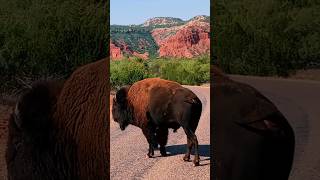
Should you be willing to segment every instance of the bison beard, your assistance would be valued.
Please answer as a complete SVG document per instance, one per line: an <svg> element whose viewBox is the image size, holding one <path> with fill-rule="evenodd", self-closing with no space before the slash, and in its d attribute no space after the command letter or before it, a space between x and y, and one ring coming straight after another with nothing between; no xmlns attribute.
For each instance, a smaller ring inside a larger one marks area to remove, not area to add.
<svg viewBox="0 0 320 180"><path fill-rule="evenodd" d="M109 179L109 128L107 103L109 98L108 93L108 76L107 60L105 59L81 67L74 72L64 83L60 82L40 82L33 85L31 89L26 90L17 103L15 112L11 116L9 124L9 134L6 154L6 158L8 173L8 179L37 179L41 180L54 179Z"/></svg>
<svg viewBox="0 0 320 180"><path fill-rule="evenodd" d="M286 119L271 101L270 101L254 88L245 84L236 82L224 75L221 71L214 67L211 72L212 82L211 86L213 103L212 110L213 117L214 147L215 174L218 179L239 180L243 179L248 180L287 180L289 177L294 155L294 133L290 125Z"/></svg>
<svg viewBox="0 0 320 180"><path fill-rule="evenodd" d="M165 146L167 142L168 134L168 127L176 130L181 126L182 126L187 136L187 140L188 144L187 151L183 159L189 162L191 149L194 148L195 152L194 165L199 165L198 141L195 133L200 117L202 109L201 101L198 98L193 92L186 88L175 82L164 80L157 78L150 78L135 83L131 86L124 87L117 91L115 98L113 100L113 105L112 112L114 120L119 123L121 130L124 130L127 125L131 124L141 128L149 144L149 150L147 154L148 157L153 157L155 148L159 142L160 148L160 152L162 156L166 156Z"/></svg>

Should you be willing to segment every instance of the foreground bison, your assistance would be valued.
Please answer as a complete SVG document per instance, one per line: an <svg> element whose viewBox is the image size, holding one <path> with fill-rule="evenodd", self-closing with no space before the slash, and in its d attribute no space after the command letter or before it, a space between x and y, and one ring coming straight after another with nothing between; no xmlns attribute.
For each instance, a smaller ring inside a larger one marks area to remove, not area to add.
<svg viewBox="0 0 320 180"><path fill-rule="evenodd" d="M112 112L114 120L119 123L121 130L123 130L130 124L134 125L141 128L149 144L148 158L154 156L154 148L159 142L160 148L160 152L162 156L166 156L165 146L167 142L168 134L168 128L172 128L175 132L180 126L182 126L187 136L187 151L183 159L186 161L190 161L190 153L193 146L195 151L194 165L199 165L198 141L195 133L200 117L202 109L201 101L198 98L193 92L186 88L175 82L164 80L157 78L150 78L137 82L131 86L121 88L116 94L115 98L113 100L113 105Z"/></svg>
<svg viewBox="0 0 320 180"><path fill-rule="evenodd" d="M102 60L79 68L64 82L40 82L35 84L22 95L17 103L15 110L11 117L9 124L9 134L6 154L6 158L8 173L8 179L52 180L59 179L109 179L109 128L107 103L108 101L108 77L107 60Z"/></svg>
<svg viewBox="0 0 320 180"><path fill-rule="evenodd" d="M213 66L211 75L212 79L212 95L213 103L212 110L213 116L214 158L216 165L216 171L217 179L222 180L226 179L231 180L287 180L289 176L293 160L294 150L294 134L292 129L286 119L275 106L275 105L255 89L245 84L236 82L223 75L223 73Z"/></svg>

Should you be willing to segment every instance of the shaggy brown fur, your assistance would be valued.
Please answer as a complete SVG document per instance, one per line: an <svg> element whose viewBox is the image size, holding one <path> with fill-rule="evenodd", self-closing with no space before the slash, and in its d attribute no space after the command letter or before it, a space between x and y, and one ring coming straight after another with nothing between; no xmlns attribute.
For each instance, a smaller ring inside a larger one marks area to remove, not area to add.
<svg viewBox="0 0 320 180"><path fill-rule="evenodd" d="M230 80L228 76L224 74L222 70L217 67L218 66L211 65L210 71L211 81L213 83L219 83L223 81L227 81Z"/></svg>
<svg viewBox="0 0 320 180"><path fill-rule="evenodd" d="M37 179L41 180L52 179L109 179L109 125L108 94L108 76L107 60L105 59L100 61L86 65L77 69L62 86L55 83L50 83L43 82L35 85L23 95L21 96L16 109L10 120L9 131L8 146L6 157L8 168L8 175L9 179Z"/></svg>
<svg viewBox="0 0 320 180"><path fill-rule="evenodd" d="M156 143L160 143L160 151L161 155L166 156L165 146L167 142L168 132L168 128L172 128L175 132L180 126L182 126L187 136L188 144L187 152L184 158L185 161L189 161L191 148L195 147L195 157L194 161L195 165L199 165L198 142L195 133L200 117L202 108L201 102L195 94L188 89L183 87L178 83L158 78L149 78L135 83L131 86L122 88L117 92L113 102L113 107L112 111L114 120L120 124L120 127L123 131L127 125L131 124L141 128L149 144L149 148L148 157L152 157L154 154L153 150Z"/></svg>
<svg viewBox="0 0 320 180"><path fill-rule="evenodd" d="M133 84L130 88L128 92L128 98L129 96L128 103L131 104L134 108L134 116L137 121L134 121L133 124L134 125L139 127L142 128L147 126L147 117L145 112L146 112L149 106L150 100L150 91L152 88L159 87L164 87L171 91L172 96L179 89L181 89L181 85L175 82L166 80L163 80L159 78L148 78L150 79L145 79L141 81L138 83Z"/></svg>
<svg viewBox="0 0 320 180"><path fill-rule="evenodd" d="M259 179L264 180L272 179L279 180L287 180L289 176L293 160L294 150L294 133L290 125L286 119L273 103L251 86L231 80L221 73L217 73L219 75L212 79L212 98L213 106L212 106L214 138L214 156L216 164L216 174L219 179L225 179L236 180L240 179L253 180Z"/></svg>

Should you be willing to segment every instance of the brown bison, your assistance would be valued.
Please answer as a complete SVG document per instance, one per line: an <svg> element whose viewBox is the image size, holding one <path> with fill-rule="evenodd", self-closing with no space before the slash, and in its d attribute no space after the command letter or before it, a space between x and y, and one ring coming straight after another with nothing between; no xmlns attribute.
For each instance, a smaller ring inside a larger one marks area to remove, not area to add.
<svg viewBox="0 0 320 180"><path fill-rule="evenodd" d="M108 101L108 75L107 60L105 59L84 66L79 68L64 82L39 82L34 84L31 88L26 90L17 102L15 110L11 117L9 124L9 134L7 146L6 157L8 175L8 179L31 179L35 180L74 179L109 179L109 128L107 103Z"/></svg>
<svg viewBox="0 0 320 180"><path fill-rule="evenodd" d="M195 132L201 115L202 107L201 101L198 98L193 92L188 89L183 87L178 83L158 78L150 78L135 83L131 86L124 87L119 90L113 100L113 105L112 112L114 120L119 123L121 130L123 130L130 124L141 128L149 144L149 150L147 156L151 158L154 154L154 148L159 142L160 148L160 152L162 156L167 156L165 146L167 142L168 134L168 128L172 128L175 131L182 126L187 136L187 151L183 159L186 161L190 161L190 153L193 146L195 151L194 165L199 165L198 141Z"/></svg>
<svg viewBox="0 0 320 180"><path fill-rule="evenodd" d="M216 166L216 173L217 179L240 180L287 180L289 176L292 165L294 152L294 134L292 129L286 119L273 103L251 86L231 80L215 67L213 67L211 72L212 82L211 82L213 106L211 106L213 115L213 123L214 153L213 155Z"/></svg>

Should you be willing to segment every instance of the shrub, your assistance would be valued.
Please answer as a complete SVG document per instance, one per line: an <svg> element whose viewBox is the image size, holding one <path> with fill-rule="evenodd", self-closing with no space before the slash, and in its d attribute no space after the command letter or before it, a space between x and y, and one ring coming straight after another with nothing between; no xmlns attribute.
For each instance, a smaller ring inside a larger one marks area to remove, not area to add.
<svg viewBox="0 0 320 180"><path fill-rule="evenodd" d="M320 11L320 5L319 1L308 1L298 0L294 1L282 0L271 0L267 1L259 0L255 1L247 0L228 0L222 1L218 0L213 7L213 11L216 15L211 19L213 39L212 50L217 58L217 64L228 73L259 75L275 75L286 76L290 74L290 71L316 65L320 68L320 27L319 23Z"/></svg>
<svg viewBox="0 0 320 180"><path fill-rule="evenodd" d="M35 79L53 77L65 77L71 74L76 67L102 58L107 56L109 42L107 41L108 33L108 3L104 2L97 2L82 0L78 1L68 0L63 1L57 0L49 0L45 1L37 0L14 0L8 1L4 0L0 0L0 73L0 83L3 84L0 90L8 88L15 88L20 84L17 79L31 78Z"/></svg>
<svg viewBox="0 0 320 180"><path fill-rule="evenodd" d="M175 81L185 85L199 85L203 83L209 82L210 78L210 68L209 61L210 61L208 56L205 56L192 59L176 59L172 58L152 59L147 61L139 59L128 60L124 59L119 61L112 61L110 65L111 69L111 80L110 78L112 88L118 88L123 85L132 84L137 81L147 78L152 77L158 77L169 80Z"/></svg>
<svg viewBox="0 0 320 180"><path fill-rule="evenodd" d="M118 88L122 86L127 85L133 84L133 83L138 81L149 77L148 73L143 64L135 61L129 60L122 60L120 61L112 61L110 64L110 79L111 87L114 88Z"/></svg>
<svg viewBox="0 0 320 180"><path fill-rule="evenodd" d="M194 85L198 85L202 83L208 82L210 79L210 68L209 63L205 64L202 64L201 62L194 60L181 60L179 61L168 61L161 66L160 69L160 77L166 79L176 81L182 84Z"/></svg>

